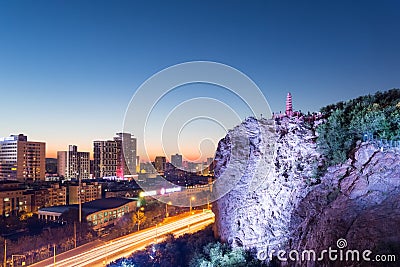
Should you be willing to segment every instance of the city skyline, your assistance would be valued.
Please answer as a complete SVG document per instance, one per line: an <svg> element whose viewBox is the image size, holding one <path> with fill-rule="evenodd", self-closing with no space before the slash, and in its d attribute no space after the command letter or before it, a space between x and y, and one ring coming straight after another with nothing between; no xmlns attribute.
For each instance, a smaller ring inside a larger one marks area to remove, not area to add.
<svg viewBox="0 0 400 267"><path fill-rule="evenodd" d="M183 155L176 152L175 154L171 154L169 155L165 154L161 155L155 155L151 157L151 162L155 161L156 157L163 156L161 157L166 157L167 162L172 163L173 163L173 157L176 156L180 156L182 161L183 162L187 161L191 161L200 163L201 162L205 162L210 158L212 158L211 155L207 156L208 155L205 155L199 159L195 159L193 160ZM60 157L66 157L67 153L66 155L61 155L62 153L66 153L70 151L72 149L76 150L77 149L77 145L73 144L68 144L64 149L64 150L55 151L55 155L53 156L46 151L46 158L52 158L56 159ZM113 138L109 138L106 140L94 140L92 143L92 149L89 151L79 151L79 153L88 153L89 155L88 159L93 160L94 158L94 143L97 142L114 142L118 135L116 134ZM8 136L0 137L0 142L6 140L10 140L19 135L22 136L28 137L28 136L22 133L18 133L20 134L11 134ZM29 140L32 142L41 142L46 144L45 140L40 141L34 140ZM143 160L142 163L147 163L150 161ZM123 133L126 134L130 134L128 133ZM114 141L111 140L114 138Z"/></svg>
<svg viewBox="0 0 400 267"><path fill-rule="evenodd" d="M0 90L5 99L0 106L0 118L2 122L0 136L23 133L33 140L46 142L46 157L56 157L56 151L62 151L70 144L75 144L83 151L93 152L93 140L107 140L116 132L122 131L124 116L130 99L138 87L154 74L171 65L194 60L206 60L220 62L234 67L246 74L259 86L271 106L272 111L283 111L285 95L290 91L294 97L293 109L305 111L316 111L322 106L343 100L400 86L398 77L400 52L395 45L399 42L397 11L400 4L396 1L385 1L382 5L370 0L355 5L347 2L323 3L312 1L305 4L293 2L278 3L259 1L248 3L233 1L187 3L174 1L167 5L121 1L116 5L106 1L86 2L70 1L63 3L50 1L19 3L10 1L1 4L0 13L0 59ZM197 85L183 94L181 99L197 97L200 92L214 91L210 85ZM181 151L173 151L195 158L199 155L198 147L191 146L190 138L186 138ZM168 105L177 105L174 101L167 98L159 108L167 111ZM211 151L217 139L223 136L222 130L207 146L207 151ZM196 129L188 129L187 136L196 136ZM152 148L152 158L161 152L156 148ZM145 156L142 148L138 148L141 157Z"/></svg>

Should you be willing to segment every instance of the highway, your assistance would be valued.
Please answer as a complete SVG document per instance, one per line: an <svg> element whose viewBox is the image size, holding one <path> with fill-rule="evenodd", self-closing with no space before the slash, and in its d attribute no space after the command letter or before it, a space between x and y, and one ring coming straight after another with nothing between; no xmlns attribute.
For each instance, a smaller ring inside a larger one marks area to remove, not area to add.
<svg viewBox="0 0 400 267"><path fill-rule="evenodd" d="M57 267L88 266L95 267L100 266L104 266L108 263L122 257L126 257L136 250L142 249L147 246L162 241L164 235L170 233L174 234L176 236L191 232L194 232L214 222L214 214L210 212L202 212L169 223L165 223L149 228L143 230L139 232L115 239L106 243L99 244L95 247L83 248L79 247L71 251L66 252L56 256L56 264L54 266L53 257L30 266L34 267L57 266Z"/></svg>

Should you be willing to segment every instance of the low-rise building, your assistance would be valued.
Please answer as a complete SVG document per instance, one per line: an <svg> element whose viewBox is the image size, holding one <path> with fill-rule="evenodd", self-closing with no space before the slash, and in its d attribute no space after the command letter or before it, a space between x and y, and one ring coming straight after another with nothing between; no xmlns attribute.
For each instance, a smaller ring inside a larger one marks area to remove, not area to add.
<svg viewBox="0 0 400 267"><path fill-rule="evenodd" d="M48 197L47 195L48 202L48 206L53 206L66 205L67 203L67 190L65 186L61 186L58 184L52 184L50 188L47 188L48 192Z"/></svg>
<svg viewBox="0 0 400 267"><path fill-rule="evenodd" d="M80 191L81 197L81 203L83 203L91 201L102 198L102 189L101 184L97 183L99 182L95 182L93 183L81 183L81 187ZM79 184L72 184L70 185L69 186L69 204L79 204Z"/></svg>
<svg viewBox="0 0 400 267"><path fill-rule="evenodd" d="M0 215L5 216L16 215L22 212L31 212L31 200L30 196L23 194L26 190L23 184L19 182L15 181L0 181Z"/></svg>
<svg viewBox="0 0 400 267"><path fill-rule="evenodd" d="M65 186L60 186L57 182L52 184L42 185L40 187L31 189L26 191L25 194L31 196L31 208L32 212L37 212L40 208L53 206L66 205L67 203L67 191Z"/></svg>
<svg viewBox="0 0 400 267"><path fill-rule="evenodd" d="M120 198L106 198L92 201L82 204L82 211L87 221L93 228L93 229L97 229L114 224L115 222L125 214L134 211L136 208L136 199ZM61 215L70 209L78 209L78 205L67 205L63 206L48 207L39 209L38 215L40 219L48 221L62 221Z"/></svg>
<svg viewBox="0 0 400 267"><path fill-rule="evenodd" d="M91 224L94 229L96 229L107 226L112 224L120 218L125 214L131 212L135 210L137 201L136 199L120 198L106 198L89 202L84 204L84 209L86 212L86 220Z"/></svg>

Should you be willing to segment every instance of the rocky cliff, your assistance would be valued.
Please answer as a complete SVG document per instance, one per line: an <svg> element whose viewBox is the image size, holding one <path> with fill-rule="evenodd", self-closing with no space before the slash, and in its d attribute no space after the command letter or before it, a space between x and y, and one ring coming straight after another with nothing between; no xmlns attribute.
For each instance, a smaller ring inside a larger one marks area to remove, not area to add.
<svg viewBox="0 0 400 267"><path fill-rule="evenodd" d="M229 168L229 164L233 165L232 169L243 169L243 172L236 172L240 177L232 177L232 183L236 184L227 194L214 203L213 210L216 215L215 231L218 237L234 246L239 246L249 248L262 249L267 247L276 249L286 243L289 236L292 215L299 202L306 196L312 183L312 172L320 157L316 150L313 132L295 119L282 119L278 124L273 120L257 120L250 118L228 133L226 137L220 141L216 154L216 162L215 173L218 180L225 171ZM239 166L235 168L235 162L231 162L232 139L238 140L237 136L250 136L248 140L250 148L246 168ZM217 193L225 188L220 189L218 185L213 190Z"/></svg>
<svg viewBox="0 0 400 267"><path fill-rule="evenodd" d="M344 164L330 168L326 174L321 178L322 183L313 187L306 197L300 201L292 217L291 225L292 231L290 249L300 250L306 248L310 248L320 251L329 247L336 247L337 240L345 239L347 243L346 248L351 249L356 249L360 251L372 250L372 258L377 254L396 255L399 262L400 242L400 154L396 151L383 151L371 144L365 143L358 143L357 147L351 154L351 158ZM330 266L356 265L354 263L330 262ZM360 262L361 266L373 266L372 262ZM301 265L308 266L318 266L322 265L308 262ZM383 264L374 263L379 267Z"/></svg>
<svg viewBox="0 0 400 267"><path fill-rule="evenodd" d="M217 161L215 171L217 179L230 169L235 169L236 161L232 162L232 140L242 140L234 136L247 135L249 148L246 167L240 166L231 180L235 184L230 191L213 204L213 210L216 214L215 233L220 239L233 245L251 249L257 253L261 251L268 253L273 250L297 250L312 249L319 251L336 246L336 241L340 238L346 239L348 243L347 247L360 250L369 249L375 253L397 251L400 243L400 154L392 151L382 151L370 144L360 142L348 161L342 165L329 168L327 173L319 179L315 180L314 169L322 160L316 149L314 131L295 118L284 118L279 121L249 119L228 133L227 137L220 141L216 156ZM314 262L300 260L295 264L314 267ZM317 266L336 264L331 262L318 262ZM217 194L221 190L217 183L213 192ZM343 266L344 262L336 262L337 266Z"/></svg>

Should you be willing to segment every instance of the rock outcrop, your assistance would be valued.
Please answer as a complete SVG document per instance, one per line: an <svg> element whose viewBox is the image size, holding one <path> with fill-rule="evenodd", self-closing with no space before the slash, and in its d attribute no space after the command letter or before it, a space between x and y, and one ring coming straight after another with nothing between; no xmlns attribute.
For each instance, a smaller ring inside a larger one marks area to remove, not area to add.
<svg viewBox="0 0 400 267"><path fill-rule="evenodd" d="M243 172L235 172L239 177L229 176L233 185L230 191L213 204L213 210L216 215L215 232L221 240L231 243L232 245L260 250L266 248L278 249L287 242L290 231L290 223L292 215L299 202L306 196L312 183L312 172L320 157L316 150L313 132L294 118L284 118L277 123L273 120L257 120L250 118L228 133L226 137L220 141L216 155L216 163L215 172L217 180L230 169L239 169ZM236 136L249 136L247 144L250 148L247 155L245 167L239 166L231 160L232 140L240 140ZM226 189L227 182L221 186L217 184L212 191L216 194Z"/></svg>
<svg viewBox="0 0 400 267"><path fill-rule="evenodd" d="M228 133L227 137L220 141L216 156L216 166L215 171L217 179L236 167L237 160L232 161L232 147L234 142L246 142L236 136L247 136L248 153L245 166L238 166L232 178L231 190L213 204L213 210L216 215L215 234L223 241L258 252L262 251L267 253L281 249L286 251L312 249L318 252L331 247L336 248L336 241L341 238L346 240L348 249L369 250L376 254L391 254L399 252L400 234L400 153L393 151L382 151L369 143L358 143L347 163L329 168L325 175L316 181L315 168L321 162L321 157L316 148L314 131L295 118L284 118L278 121L249 119ZM284 264L296 266L359 266L374 266L370 263L334 261L325 260L318 262L297 260ZM214 194L224 191L216 184Z"/></svg>
<svg viewBox="0 0 400 267"><path fill-rule="evenodd" d="M327 173L321 178L322 183L314 187L309 193L299 204L293 215L291 225L293 231L290 249L302 250L306 248L322 251L330 246L337 249L337 240L346 239L348 249L356 249L360 251L372 250L371 258L378 254L395 255L400 251L400 154L393 151L382 151L371 144L365 143L359 143L348 161L342 165L329 168ZM328 262L324 263L333 266L357 265L353 262L348 263L340 262ZM302 266L320 266L322 263L304 262ZM364 262L360 261L361 266L374 266L371 262Z"/></svg>

